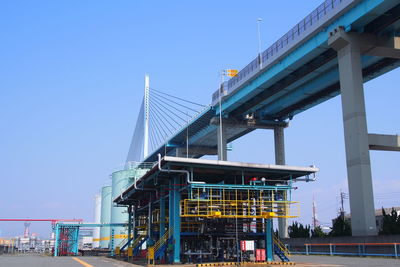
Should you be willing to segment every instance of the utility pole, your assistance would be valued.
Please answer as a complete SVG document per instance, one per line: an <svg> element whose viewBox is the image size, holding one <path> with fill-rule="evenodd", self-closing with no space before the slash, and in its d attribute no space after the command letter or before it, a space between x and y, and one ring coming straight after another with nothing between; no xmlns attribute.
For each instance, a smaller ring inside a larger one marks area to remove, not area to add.
<svg viewBox="0 0 400 267"><path fill-rule="evenodd" d="M262 68L262 64L261 49L261 27L260 25L262 20L263 19L259 18L257 20L257 24L258 40L258 54L260 69Z"/></svg>
<svg viewBox="0 0 400 267"><path fill-rule="evenodd" d="M319 225L317 217L316 203L315 202L314 195L313 197L312 209L313 215L313 228L315 229Z"/></svg>
<svg viewBox="0 0 400 267"><path fill-rule="evenodd" d="M344 203L345 193L340 190L340 194L341 204L340 214L343 220L344 220Z"/></svg>

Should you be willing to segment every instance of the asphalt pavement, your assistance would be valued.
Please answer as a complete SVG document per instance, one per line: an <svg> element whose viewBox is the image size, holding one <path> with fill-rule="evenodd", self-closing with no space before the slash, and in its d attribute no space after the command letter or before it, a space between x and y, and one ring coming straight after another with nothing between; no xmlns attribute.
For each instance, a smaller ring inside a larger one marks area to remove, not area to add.
<svg viewBox="0 0 400 267"><path fill-rule="evenodd" d="M5 254L0 256L0 267L135 267L135 265L103 257L56 257L48 256L37 254L23 254L5 255Z"/></svg>
<svg viewBox="0 0 400 267"><path fill-rule="evenodd" d="M12 255L0 255L0 267L144 267L142 266L128 263L104 257L86 256L88 257L54 257L35 254L16 254ZM383 267L396 266L400 267L400 259L382 258L340 257L342 256L291 256L291 260L295 262L297 267L353 267L357 266L368 267Z"/></svg>

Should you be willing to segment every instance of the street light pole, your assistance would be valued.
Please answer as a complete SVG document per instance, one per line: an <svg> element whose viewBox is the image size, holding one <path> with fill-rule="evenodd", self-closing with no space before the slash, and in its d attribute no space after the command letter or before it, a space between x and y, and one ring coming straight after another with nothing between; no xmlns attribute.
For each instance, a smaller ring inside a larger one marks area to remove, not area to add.
<svg viewBox="0 0 400 267"><path fill-rule="evenodd" d="M261 51L261 28L260 30L261 24L260 26L262 19L260 18L258 18L257 21L258 40L258 53L260 69L262 68L262 64Z"/></svg>

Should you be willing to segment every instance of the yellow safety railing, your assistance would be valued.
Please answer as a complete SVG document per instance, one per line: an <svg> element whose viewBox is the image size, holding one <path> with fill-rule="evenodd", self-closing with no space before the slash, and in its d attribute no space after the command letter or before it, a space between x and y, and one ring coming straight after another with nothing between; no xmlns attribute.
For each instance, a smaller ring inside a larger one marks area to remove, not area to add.
<svg viewBox="0 0 400 267"><path fill-rule="evenodd" d="M251 199L243 200L208 199L183 199L180 204L180 217L194 217L227 218L292 218L299 217L300 213L300 207L299 202L287 201L268 201Z"/></svg>
<svg viewBox="0 0 400 267"><path fill-rule="evenodd" d="M156 253L160 247L165 244L165 243L169 238L172 233L172 228L170 228L169 230L168 228L168 232L167 230L164 235L157 241L153 247L154 247Z"/></svg>
<svg viewBox="0 0 400 267"><path fill-rule="evenodd" d="M154 245L154 246L148 248L148 263L154 265L155 255L155 254L166 242L169 238L172 233L172 228L169 228L165 233Z"/></svg>
<svg viewBox="0 0 400 267"><path fill-rule="evenodd" d="M138 246L143 239L144 238L148 235L145 234L140 234L133 242L132 240L131 247L133 247L134 248Z"/></svg>
<svg viewBox="0 0 400 267"><path fill-rule="evenodd" d="M273 240L275 245L277 245L284 254L287 257L291 256L290 252L277 236L273 235Z"/></svg>

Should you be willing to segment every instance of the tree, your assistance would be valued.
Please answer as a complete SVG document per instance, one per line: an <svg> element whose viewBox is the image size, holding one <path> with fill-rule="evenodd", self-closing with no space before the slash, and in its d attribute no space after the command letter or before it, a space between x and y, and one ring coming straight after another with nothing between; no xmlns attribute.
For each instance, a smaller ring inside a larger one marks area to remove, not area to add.
<svg viewBox="0 0 400 267"><path fill-rule="evenodd" d="M296 222L293 222L291 226L288 227L288 233L290 238L310 237L310 226L308 225L304 226L300 223Z"/></svg>
<svg viewBox="0 0 400 267"><path fill-rule="evenodd" d="M313 229L315 230L311 230L311 237L325 237L326 235L323 231L321 227L322 226L318 226Z"/></svg>
<svg viewBox="0 0 400 267"><path fill-rule="evenodd" d="M351 225L349 221L344 218L343 214L341 214L335 219L334 220L334 221L331 232L328 234L331 236L351 236Z"/></svg>
<svg viewBox="0 0 400 267"><path fill-rule="evenodd" d="M392 209L390 213L391 214L386 214L386 212L382 206L382 210L383 222L382 228L379 233L380 234L385 235L396 234L400 234L400 214L398 215L396 210L393 207Z"/></svg>

